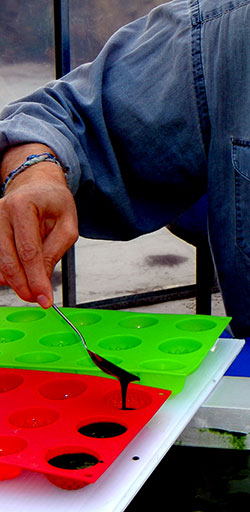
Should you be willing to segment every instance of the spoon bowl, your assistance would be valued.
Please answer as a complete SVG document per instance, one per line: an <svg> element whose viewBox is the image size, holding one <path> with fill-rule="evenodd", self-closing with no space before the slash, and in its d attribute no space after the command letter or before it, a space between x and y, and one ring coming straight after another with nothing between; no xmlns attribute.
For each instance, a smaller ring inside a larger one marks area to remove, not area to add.
<svg viewBox="0 0 250 512"><path fill-rule="evenodd" d="M123 369L99 355L89 349L85 340L81 333L55 304L51 305L57 313L65 320L70 327L74 330L81 340L82 343L95 365L100 369L107 374L112 376L118 379L120 383L121 387L122 399L122 409L126 409L126 399L127 389L130 382L136 381L140 381L139 377Z"/></svg>

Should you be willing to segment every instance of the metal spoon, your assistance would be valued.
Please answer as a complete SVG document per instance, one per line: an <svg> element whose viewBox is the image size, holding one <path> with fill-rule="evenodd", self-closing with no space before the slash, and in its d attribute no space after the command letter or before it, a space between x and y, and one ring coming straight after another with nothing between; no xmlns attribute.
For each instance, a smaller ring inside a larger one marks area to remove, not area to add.
<svg viewBox="0 0 250 512"><path fill-rule="evenodd" d="M120 381L122 397L122 409L126 409L126 395L128 386L130 382L135 381L140 381L139 377L121 368L99 355L89 349L88 348L85 340L82 335L78 330L54 303L52 306L57 313L61 316L76 333L80 338L84 346L95 365L99 367L102 371L110 375L116 377Z"/></svg>

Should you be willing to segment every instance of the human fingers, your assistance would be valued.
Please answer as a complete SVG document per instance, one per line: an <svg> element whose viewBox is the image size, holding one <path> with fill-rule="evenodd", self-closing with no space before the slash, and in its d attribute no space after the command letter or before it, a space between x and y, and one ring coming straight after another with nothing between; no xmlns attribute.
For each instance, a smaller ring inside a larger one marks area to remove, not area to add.
<svg viewBox="0 0 250 512"><path fill-rule="evenodd" d="M76 241L79 235L78 229L78 225L77 216L74 207L64 212L64 214L54 224L52 229L48 233L46 238L43 241L43 255L44 263L47 274L50 279L51 277L55 266L65 253Z"/></svg>
<svg viewBox="0 0 250 512"><path fill-rule="evenodd" d="M42 307L47 308L51 306L53 302L53 294L52 287L45 268L44 262L40 229L41 224L37 208L31 203L25 205L25 212L23 209L23 205L19 205L19 216L13 219L13 225L16 250L27 281L28 286L33 300L39 303Z"/></svg>
<svg viewBox="0 0 250 512"><path fill-rule="evenodd" d="M6 280L0 270L0 286L7 286L8 284Z"/></svg>
<svg viewBox="0 0 250 512"><path fill-rule="evenodd" d="M22 268L16 249L15 244L12 227L11 226L6 215L2 211L0 214L0 230L1 234L0 243L0 285L8 285L25 301L33 302L33 298L28 286L27 280Z"/></svg>

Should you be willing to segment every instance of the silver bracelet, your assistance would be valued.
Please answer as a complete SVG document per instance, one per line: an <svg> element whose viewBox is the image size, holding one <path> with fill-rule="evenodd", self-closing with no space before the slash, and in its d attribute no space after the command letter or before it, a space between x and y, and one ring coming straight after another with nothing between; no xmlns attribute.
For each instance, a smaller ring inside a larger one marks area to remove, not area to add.
<svg viewBox="0 0 250 512"><path fill-rule="evenodd" d="M24 162L19 166L15 169L13 170L9 173L1 187L1 197L3 197L10 182L19 174L27 168L35 164L45 161L51 162L56 164L61 168L65 175L66 175L66 171L62 166L55 156L50 153L44 152L46 153L36 154L32 154L27 157L25 162Z"/></svg>

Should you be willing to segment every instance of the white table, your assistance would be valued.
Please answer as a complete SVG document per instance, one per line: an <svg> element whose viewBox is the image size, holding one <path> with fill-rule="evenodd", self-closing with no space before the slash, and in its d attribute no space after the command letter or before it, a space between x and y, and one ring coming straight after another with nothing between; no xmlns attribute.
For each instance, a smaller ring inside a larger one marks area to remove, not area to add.
<svg viewBox="0 0 250 512"><path fill-rule="evenodd" d="M179 437L192 418L209 396L244 345L244 340L226 339L219 339L206 357L197 371L187 378L182 392L168 399L162 407L145 427L140 432L96 483L76 491L68 491L55 487L41 474L25 471L16 479L0 482L0 497L1 509L7 512L46 512L50 510L64 512L123 512L161 460Z"/></svg>

